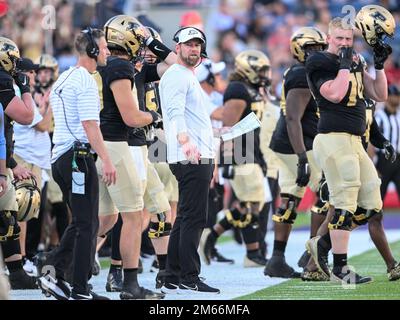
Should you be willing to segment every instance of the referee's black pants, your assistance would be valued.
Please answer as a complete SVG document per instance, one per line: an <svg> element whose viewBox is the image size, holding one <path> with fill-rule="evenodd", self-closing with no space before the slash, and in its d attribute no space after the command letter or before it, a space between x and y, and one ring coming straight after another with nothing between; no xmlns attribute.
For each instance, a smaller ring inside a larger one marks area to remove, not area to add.
<svg viewBox="0 0 400 320"><path fill-rule="evenodd" d="M83 159L75 159L80 171L85 173L85 194L76 194L72 193L72 165L73 151L71 149L60 157L52 166L53 178L59 186L67 203L71 210L72 216L72 221L65 231L63 235L59 246L54 253L54 264L56 272L56 276L63 278L64 273L69 263L72 261L73 267L73 277L72 286L74 292L79 293L88 294L88 289L87 285L88 281L91 276L91 271L94 259L99 222L98 218L99 200L99 188L98 177L94 159L90 157Z"/></svg>
<svg viewBox="0 0 400 320"><path fill-rule="evenodd" d="M378 153L378 161L376 167L381 179L381 196L383 201L384 199L390 182L393 182L395 185L397 193L400 197L400 158L398 153L396 161L392 163L388 160L386 160L383 153Z"/></svg>
<svg viewBox="0 0 400 320"><path fill-rule="evenodd" d="M201 235L206 224L208 208L208 199L209 187L213 173L214 165L212 159L202 159L199 164L182 163L170 164L170 169L175 176L178 182L179 196L177 215L169 240L166 271L167 271L169 281L176 283L181 281L186 282L194 282L198 281L201 267L200 258L197 252Z"/></svg>

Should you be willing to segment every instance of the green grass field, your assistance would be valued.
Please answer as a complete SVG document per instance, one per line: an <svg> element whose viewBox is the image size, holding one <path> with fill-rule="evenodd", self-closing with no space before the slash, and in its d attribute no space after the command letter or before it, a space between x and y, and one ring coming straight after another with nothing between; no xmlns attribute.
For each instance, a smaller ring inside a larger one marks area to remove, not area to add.
<svg viewBox="0 0 400 320"><path fill-rule="evenodd" d="M294 279L275 286L270 287L242 297L238 298L240 300L389 300L400 299L400 280L392 282L387 281L386 267L381 257L375 248L362 254L349 259L349 264L352 265L359 274L364 275L372 276L374 280L372 283L345 288L338 284L327 282L304 282L299 279ZM391 244L391 248L395 255L400 251L400 241Z"/></svg>

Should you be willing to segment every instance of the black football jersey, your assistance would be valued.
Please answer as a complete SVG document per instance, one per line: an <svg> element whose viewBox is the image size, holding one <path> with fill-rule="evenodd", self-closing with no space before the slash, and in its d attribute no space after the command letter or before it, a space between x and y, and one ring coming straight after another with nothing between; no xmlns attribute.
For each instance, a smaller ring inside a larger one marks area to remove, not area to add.
<svg viewBox="0 0 400 320"><path fill-rule="evenodd" d="M361 62L353 63L350 72L350 81L348 90L344 98L338 103L334 103L324 98L320 93L320 87L327 81L335 79L339 70L339 63L338 56L328 52L316 52L307 59L306 64L307 77L310 89L316 101L320 114L320 120L318 124L318 132L322 133L337 132L345 132L351 134L360 136L364 135L366 128L366 102L364 98L363 71L363 66Z"/></svg>
<svg viewBox="0 0 400 320"><path fill-rule="evenodd" d="M305 66L299 63L289 68L284 74L282 85L282 90L280 106L281 106L281 115L278 121L271 140L270 147L273 151L285 154L294 154L294 151L291 145L287 129L286 114L286 100L288 93L291 89L308 89L308 85ZM313 140L317 133L317 127L319 118L318 113L318 109L315 101L312 96L311 96L303 115L301 122L303 134L303 140L307 151L312 149Z"/></svg>
<svg viewBox="0 0 400 320"><path fill-rule="evenodd" d="M236 155L232 158L222 154L222 163L229 164L256 163L263 164L263 158L260 146L260 128L241 136L233 139L234 147L233 154ZM264 100L257 88L248 85L242 82L236 81L229 82L229 84L224 94L223 101L224 103L232 99L238 99L246 101L246 107L241 115L240 120L244 118L253 111L261 122L265 105Z"/></svg>
<svg viewBox="0 0 400 320"><path fill-rule="evenodd" d="M13 125L14 121L6 115L4 115L4 134L6 142L6 167L10 169L10 158L13 157L14 151L14 134Z"/></svg>
<svg viewBox="0 0 400 320"><path fill-rule="evenodd" d="M12 77L9 73L5 71L0 69L0 102L2 105L4 111L7 107L9 103L15 96L15 91L13 87L13 83L14 81Z"/></svg>
<svg viewBox="0 0 400 320"><path fill-rule="evenodd" d="M102 98L102 104L100 114L100 127L105 141L127 141L128 137L128 128L124 122L114 98L113 93L110 88L111 83L117 80L128 79L131 83L131 88L133 88L135 72L133 64L129 61L115 56L110 56L107 61L107 65L103 67L99 67L97 69L101 76L102 80L102 88L99 87L100 95Z"/></svg>
<svg viewBox="0 0 400 320"><path fill-rule="evenodd" d="M156 89L156 84L153 82L160 80L159 76L157 72L157 64L150 64L144 63L144 64L140 72L136 73L135 80L135 84L139 106L140 111L148 111L152 110L157 111L160 107L158 91ZM146 128L128 128L128 144L131 146L141 146L146 145Z"/></svg>

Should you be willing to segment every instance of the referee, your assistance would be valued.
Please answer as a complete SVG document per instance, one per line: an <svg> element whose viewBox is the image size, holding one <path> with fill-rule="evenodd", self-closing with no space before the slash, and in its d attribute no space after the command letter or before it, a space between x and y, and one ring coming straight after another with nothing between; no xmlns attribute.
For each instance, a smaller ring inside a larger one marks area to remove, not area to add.
<svg viewBox="0 0 400 320"><path fill-rule="evenodd" d="M384 200L389 183L392 182L395 184L398 195L400 196L400 160L399 156L400 150L400 114L399 110L400 102L400 89L394 85L390 85L388 88L388 98L383 109L376 111L375 115L375 119L383 135L394 148L398 158L393 162L386 159L385 149L378 149L377 154L378 159L376 165L377 170L381 176L382 183L381 184L381 195Z"/></svg>
<svg viewBox="0 0 400 320"><path fill-rule="evenodd" d="M206 38L204 34L199 30L193 27L179 29L175 36L177 57L177 63L171 66L163 75L160 82L160 95L167 145L167 159L171 169L178 182L179 193L178 212L170 237L168 248L165 283L160 290L165 293L188 292L193 291L211 293L220 293L219 289L212 288L200 280L200 259L197 251L201 234L206 224L209 186L211 181L214 166L213 133L210 119L206 107L206 97L203 93L199 83L194 74L195 67L200 64L201 55L205 55Z"/></svg>
<svg viewBox="0 0 400 320"><path fill-rule="evenodd" d="M59 300L102 300L107 299L91 292L88 287L94 257L98 224L99 189L98 178L93 151L95 151L102 161L103 179L108 185L116 182L116 171L107 153L99 126L100 102L97 85L91 74L96 71L97 65L105 65L109 53L104 35L101 30L93 30L89 28L81 32L75 40L75 47L79 56L77 65L64 72L55 83L52 90L50 100L53 108L55 129L53 137L52 168L53 177L62 191L64 199L70 207L72 214L72 222L65 231L59 246L54 253L54 262L55 272L43 276L38 280L42 289ZM66 267L71 260L73 265L72 291L63 278Z"/></svg>

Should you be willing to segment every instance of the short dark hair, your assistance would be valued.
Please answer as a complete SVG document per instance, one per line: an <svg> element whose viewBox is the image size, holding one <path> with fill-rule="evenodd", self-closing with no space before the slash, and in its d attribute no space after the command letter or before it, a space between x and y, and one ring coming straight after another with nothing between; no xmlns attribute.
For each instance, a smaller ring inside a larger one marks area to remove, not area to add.
<svg viewBox="0 0 400 320"><path fill-rule="evenodd" d="M75 48L80 55L86 54L86 49L89 43L89 40L87 36L82 32L81 32L76 36L74 46L75 44ZM92 29L92 36L94 40L98 44L99 39L106 36L105 35L103 31L104 30L96 29Z"/></svg>

